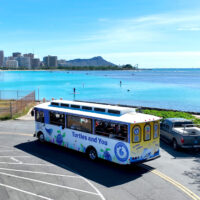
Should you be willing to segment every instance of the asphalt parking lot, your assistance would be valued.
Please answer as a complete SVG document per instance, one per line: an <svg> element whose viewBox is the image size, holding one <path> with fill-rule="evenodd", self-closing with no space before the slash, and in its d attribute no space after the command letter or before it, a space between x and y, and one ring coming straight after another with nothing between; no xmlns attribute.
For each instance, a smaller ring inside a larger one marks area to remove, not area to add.
<svg viewBox="0 0 200 200"><path fill-rule="evenodd" d="M199 194L200 194L200 158L199 153L174 152L168 145L161 143L161 151L162 157L153 161L144 164L144 165L132 167L116 165L105 161L100 160L96 162L89 161L82 153L77 152L51 144L38 142L32 135L34 129L34 125L33 121L16 120L12 121L0 122L0 200L14 199L18 200L29 199L76 199L93 199L97 200L112 199L129 199L133 200L138 199L173 199L182 200L189 199L200 200Z"/></svg>
<svg viewBox="0 0 200 200"><path fill-rule="evenodd" d="M104 199L98 189L91 183L86 179L71 170L66 170L61 166L62 162L54 164L58 160L54 161L48 161L44 158L42 158L45 154L37 155L38 151L33 151L32 147L33 148L40 148L41 145L44 145L42 148L46 148L45 145L46 145L48 149L49 148L47 144L42 144L37 141L27 138L27 142L23 144L11 145L3 143L1 142L5 140L10 140L17 139L19 142L19 138L13 137L14 136L9 134L5 135L1 135L0 154L0 187L0 199L20 199L18 200L27 199L35 199L39 198L44 199L67 199L89 199ZM23 135L18 136L19 137L24 138ZM31 154L35 152L35 155ZM55 147L50 147L50 149ZM55 152L51 152L52 154Z"/></svg>

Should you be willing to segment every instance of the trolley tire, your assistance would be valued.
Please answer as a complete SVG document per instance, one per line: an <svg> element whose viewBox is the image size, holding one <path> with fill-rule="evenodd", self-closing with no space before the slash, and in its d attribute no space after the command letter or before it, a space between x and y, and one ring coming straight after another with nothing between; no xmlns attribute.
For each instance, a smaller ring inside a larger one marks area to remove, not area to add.
<svg viewBox="0 0 200 200"><path fill-rule="evenodd" d="M38 140L42 143L45 141L44 136L45 135L41 132L40 132L36 135L38 135Z"/></svg>
<svg viewBox="0 0 200 200"><path fill-rule="evenodd" d="M86 152L89 159L94 161L98 159L96 158L98 158L96 149L93 147L89 147Z"/></svg>

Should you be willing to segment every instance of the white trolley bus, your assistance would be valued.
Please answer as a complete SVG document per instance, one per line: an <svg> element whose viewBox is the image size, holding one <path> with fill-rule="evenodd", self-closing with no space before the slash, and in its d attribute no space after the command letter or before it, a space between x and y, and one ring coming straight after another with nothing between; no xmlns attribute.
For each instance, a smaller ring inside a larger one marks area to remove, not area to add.
<svg viewBox="0 0 200 200"><path fill-rule="evenodd" d="M41 141L45 141L49 142L82 152L87 153L90 159L94 160L100 158L113 162L121 164L128 164L145 161L159 157L159 139L160 135L159 130L160 130L159 123L160 118L150 115L137 113L134 108L83 102L58 100L53 101L41 104L34 107L35 115L35 132L34 136L38 138Z"/></svg>

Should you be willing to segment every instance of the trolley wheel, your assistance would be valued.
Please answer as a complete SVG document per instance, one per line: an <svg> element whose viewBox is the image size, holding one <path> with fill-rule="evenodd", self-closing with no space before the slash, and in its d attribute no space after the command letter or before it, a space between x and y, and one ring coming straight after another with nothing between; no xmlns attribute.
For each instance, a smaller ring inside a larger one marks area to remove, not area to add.
<svg viewBox="0 0 200 200"><path fill-rule="evenodd" d="M97 153L95 149L96 148L90 147L87 151L88 158L91 160L93 160L93 161L97 159Z"/></svg>
<svg viewBox="0 0 200 200"><path fill-rule="evenodd" d="M45 135L41 132L38 133L38 138L40 142L44 142L45 141L44 136Z"/></svg>

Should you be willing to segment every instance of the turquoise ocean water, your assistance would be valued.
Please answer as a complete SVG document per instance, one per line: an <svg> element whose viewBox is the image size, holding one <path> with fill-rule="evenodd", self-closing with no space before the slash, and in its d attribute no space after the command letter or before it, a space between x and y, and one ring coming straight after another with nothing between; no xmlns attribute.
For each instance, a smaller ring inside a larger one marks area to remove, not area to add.
<svg viewBox="0 0 200 200"><path fill-rule="evenodd" d="M161 108L176 109L180 110L200 112L200 69L152 69L154 70L134 71L63 71L16 71L0 72L0 90L36 90L36 97L38 100L38 87L39 89L39 97L41 100L44 96L47 100L53 98L57 99L61 98L69 100L74 99L73 88L76 88L76 93L75 100L85 100L101 102L126 104L138 106L144 106ZM2 93L0 98L4 98L8 97L8 93ZM12 93L10 93L10 98L12 97ZM120 80L122 84L120 88Z"/></svg>

